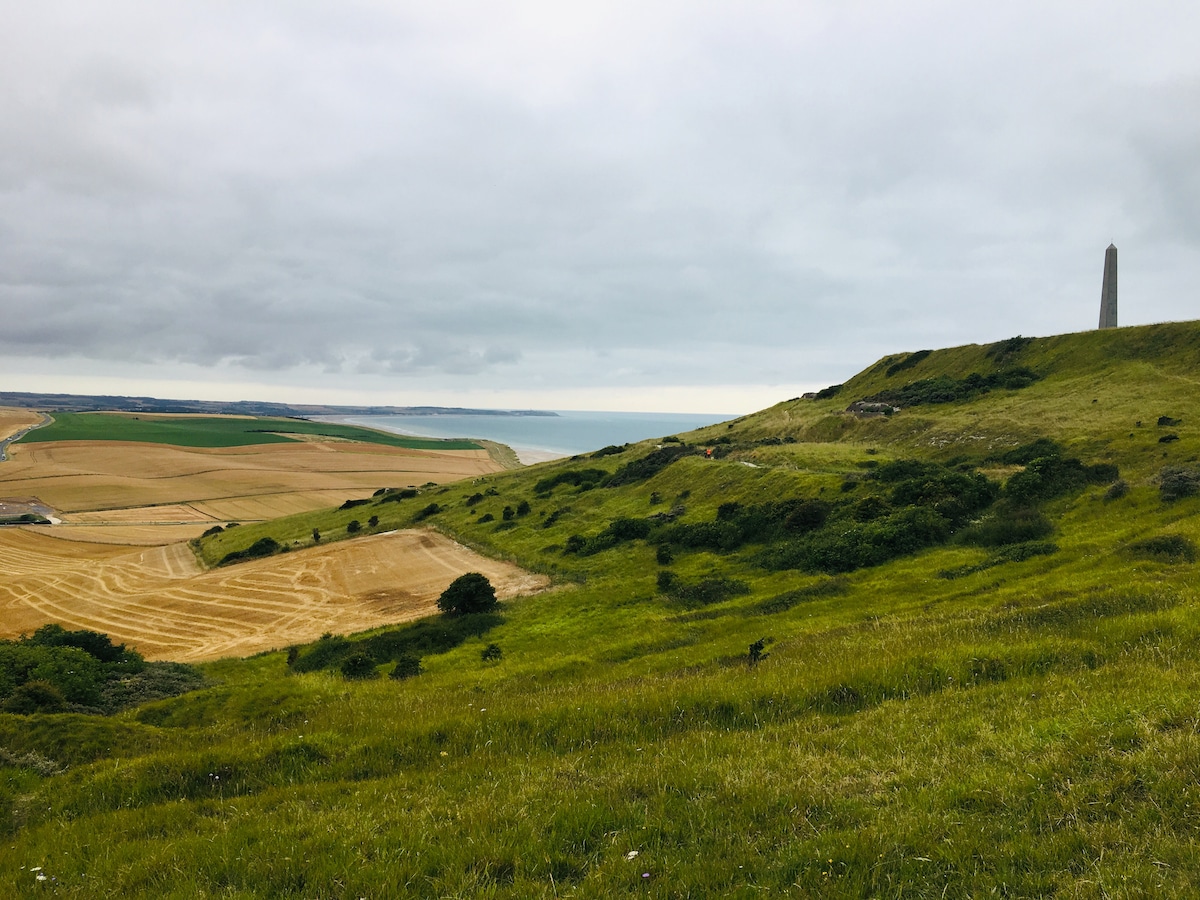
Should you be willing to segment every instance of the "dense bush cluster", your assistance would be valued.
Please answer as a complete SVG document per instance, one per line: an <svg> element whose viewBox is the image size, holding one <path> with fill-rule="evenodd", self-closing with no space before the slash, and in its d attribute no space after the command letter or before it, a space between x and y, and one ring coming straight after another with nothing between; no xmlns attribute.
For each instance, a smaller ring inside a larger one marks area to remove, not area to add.
<svg viewBox="0 0 1200 900"><path fill-rule="evenodd" d="M1161 470L1159 478L1160 496L1165 501L1170 502L1200 493L1200 470L1179 466L1167 466Z"/></svg>
<svg viewBox="0 0 1200 900"><path fill-rule="evenodd" d="M288 665L293 672L302 673L330 669L340 670L346 660L358 653L370 659L372 668L388 663L400 663L406 660L416 660L418 669L422 657L449 651L471 638L481 636L501 622L501 617L493 613L426 619L354 640L327 634L314 643L289 650ZM411 671L411 663L405 663L409 668L409 674L419 674Z"/></svg>
<svg viewBox="0 0 1200 900"><path fill-rule="evenodd" d="M618 487L648 480L679 459L686 456L700 454L700 450L683 443L674 443L659 448L639 459L633 460L617 469L603 484L607 487Z"/></svg>
<svg viewBox="0 0 1200 900"><path fill-rule="evenodd" d="M199 671L189 666L170 663L148 663L137 653L120 644L114 645L106 635L84 630L69 631L56 624L46 624L33 634L14 641L0 641L0 705L5 711L23 713L68 711L107 714L150 700L179 694L200 687L205 681Z"/></svg>
<svg viewBox="0 0 1200 900"><path fill-rule="evenodd" d="M835 384L822 389L816 392L814 399L819 400L831 399L839 394L844 385L842 384Z"/></svg>
<svg viewBox="0 0 1200 900"><path fill-rule="evenodd" d="M662 513L642 519L617 518L596 535L571 535L562 547L564 553L588 556L639 538L655 545L659 564L670 565L679 550L703 550L728 553L757 544L756 561L769 570L794 569L835 574L875 565L947 542L952 536L964 543L1003 549L994 553L991 565L1052 551L1054 546L1043 542L1054 531L1051 521L1040 511L1040 503L1092 484L1116 481L1117 467L1106 464L1089 466L1066 456L1055 442L1042 439L1007 452L1000 461L1026 467L1012 476L1004 489L974 469L912 459L897 460L871 466L846 483L854 491L844 491L841 498L799 497L759 504L723 503L711 521L683 522Z"/></svg>
<svg viewBox="0 0 1200 900"><path fill-rule="evenodd" d="M700 454L699 449L672 439L664 439L664 446L654 450L645 456L631 461L610 474L603 470L591 468L561 471L540 480L534 486L535 493L541 496L547 495L560 485L567 484L575 486L580 490L588 490L598 487L618 487L648 480L677 460L686 456Z"/></svg>
<svg viewBox="0 0 1200 900"><path fill-rule="evenodd" d="M586 469L562 471L542 479L535 483L534 490L536 494L544 495L550 493L559 485L567 484L579 487L594 487L607 478L608 474L604 469Z"/></svg>
<svg viewBox="0 0 1200 900"><path fill-rule="evenodd" d="M249 559L261 558L271 556L283 549L281 545L273 538L266 536L259 539L244 550L230 552L221 559L219 565L225 565Z"/></svg>
<svg viewBox="0 0 1200 900"><path fill-rule="evenodd" d="M1172 562L1194 562L1197 557L1197 551L1193 542L1181 535L1159 535L1130 544L1127 549L1135 556Z"/></svg>
<svg viewBox="0 0 1200 900"><path fill-rule="evenodd" d="M1031 337L1018 336L997 342L989 347L985 355L999 364L1003 364L1011 357L1016 356L1035 340Z"/></svg>
<svg viewBox="0 0 1200 900"><path fill-rule="evenodd" d="M885 377L890 377L900 372L914 367L926 358L931 355L932 351L927 349L914 352L907 355L897 362L890 365L885 372Z"/></svg>
<svg viewBox="0 0 1200 900"><path fill-rule="evenodd" d="M936 404L969 400L995 389L1015 390L1027 387L1041 378L1036 373L1025 367L1016 367L985 375L974 372L959 380L945 375L919 380L898 388L890 388L865 398L865 402L891 404L901 408L927 404Z"/></svg>
<svg viewBox="0 0 1200 900"><path fill-rule="evenodd" d="M592 458L601 458L612 455L617 455L626 452L629 446L627 443L623 445L608 445L590 454Z"/></svg>
<svg viewBox="0 0 1200 900"><path fill-rule="evenodd" d="M693 581L686 581L667 569L658 573L657 586L660 591L686 607L698 607L718 603L736 596L748 594L750 590L749 586L741 581L718 576L713 576Z"/></svg>

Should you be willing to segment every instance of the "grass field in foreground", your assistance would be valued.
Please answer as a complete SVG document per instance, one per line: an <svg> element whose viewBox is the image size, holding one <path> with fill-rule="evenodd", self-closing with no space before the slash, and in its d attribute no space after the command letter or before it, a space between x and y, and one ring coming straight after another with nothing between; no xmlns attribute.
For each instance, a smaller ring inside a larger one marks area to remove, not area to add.
<svg viewBox="0 0 1200 900"><path fill-rule="evenodd" d="M18 898L53 891L67 897L986 897L1194 897L1200 874L1200 600L1190 547L1200 544L1200 494L1167 501L1160 490L1162 468L1200 469L1200 396L1186 388L1200 325L1186 324L1035 340L1015 353L1044 377L1029 387L867 419L845 414L848 403L889 383L943 373L956 377L1000 365L984 346L935 353L892 375L870 370L843 397L790 403L683 438L722 451L718 459L684 455L644 479L607 487L602 478L536 485L551 476L594 468L608 474L651 457L652 444L444 486L397 505L415 516L428 499L440 507L424 519L470 544L560 577L560 590L504 605L503 622L482 637L424 659L425 674L406 680L349 681L334 672L291 674L283 653L207 665L218 686L109 719L0 716L0 890ZM668 514L676 524L712 523L725 503L759 504L799 496L862 502L884 493L869 472L897 459L974 466L1008 482L1022 467L988 458L1041 436L1086 462L1118 465L1123 486L1086 484L1043 503L1051 552L1022 559L992 559L993 550L957 539L840 575L763 568L754 545L728 549L680 547L662 564L655 544L637 536L590 554L564 552L573 537L594 538L616 521ZM744 582L747 592L704 604L686 603L656 588L666 567L686 581L715 575ZM768 656L752 666L747 648L762 637ZM494 641L503 658L484 660L481 650Z"/></svg>
<svg viewBox="0 0 1200 900"><path fill-rule="evenodd" d="M288 418L251 418L235 417L124 415L100 413L56 413L52 425L32 431L21 440L26 443L61 441L99 440L145 442L188 447L214 448L290 442L297 439L287 435L314 435L412 449L461 450L481 449L480 445L466 440L439 440L408 437L349 425Z"/></svg>

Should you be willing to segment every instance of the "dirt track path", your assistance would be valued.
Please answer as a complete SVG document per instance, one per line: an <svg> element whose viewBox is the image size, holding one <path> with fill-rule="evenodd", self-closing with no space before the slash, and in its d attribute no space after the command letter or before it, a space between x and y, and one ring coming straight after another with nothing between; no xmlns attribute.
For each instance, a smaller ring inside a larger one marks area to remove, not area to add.
<svg viewBox="0 0 1200 900"><path fill-rule="evenodd" d="M115 641L129 643L149 658L194 661L254 653L314 639L326 632L347 633L436 613L436 598L455 577L467 571L480 571L493 582L501 599L537 592L546 586L548 580L504 563L484 558L434 532L402 531L365 537L202 573L186 544L136 548L58 540L46 529L8 529L0 534L0 570L8 575L0 586L0 637L13 637L49 622L108 633Z"/></svg>

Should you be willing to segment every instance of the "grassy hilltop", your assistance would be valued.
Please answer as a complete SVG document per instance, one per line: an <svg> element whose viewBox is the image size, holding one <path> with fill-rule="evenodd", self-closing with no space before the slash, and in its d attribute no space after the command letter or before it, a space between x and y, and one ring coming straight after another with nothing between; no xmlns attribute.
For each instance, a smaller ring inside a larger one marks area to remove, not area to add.
<svg viewBox="0 0 1200 900"><path fill-rule="evenodd" d="M419 492L383 491L354 506L210 534L196 548L208 564L302 546L314 528L329 542L403 522L434 526L470 545L556 577L552 591L505 605L499 615L417 624L204 667L215 686L109 717L0 715L0 890L9 895L208 897L690 897L1192 896L1200 877L1200 630L1194 566L1200 534L1200 323L1180 323L892 355L835 389L698 431Z"/></svg>

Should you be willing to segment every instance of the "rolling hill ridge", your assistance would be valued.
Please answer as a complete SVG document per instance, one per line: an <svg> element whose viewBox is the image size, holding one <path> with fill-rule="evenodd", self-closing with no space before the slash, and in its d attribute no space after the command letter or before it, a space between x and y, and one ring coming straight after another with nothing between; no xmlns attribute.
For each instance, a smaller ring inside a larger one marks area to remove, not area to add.
<svg viewBox="0 0 1200 900"><path fill-rule="evenodd" d="M197 542L198 556L213 566L269 537L299 553L314 527L325 542L362 535L376 506L555 579L551 591L506 603L498 616L443 640L413 625L204 666L216 686L107 718L0 715L1 884L16 897L41 889L25 865L53 875L61 895L184 896L582 896L1190 896L1200 873L1194 834L1200 815L1200 623L1194 566L1200 534L1200 323L1184 322L890 355L840 386L705 429L410 493L381 491L351 506L213 533ZM370 657L380 678L345 679L339 664L354 652ZM424 672L386 677L415 652Z"/></svg>

